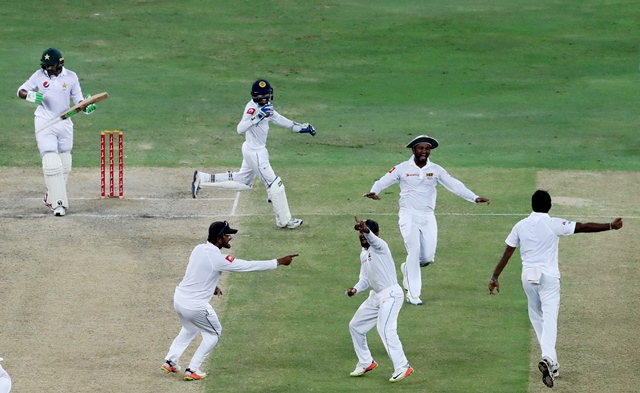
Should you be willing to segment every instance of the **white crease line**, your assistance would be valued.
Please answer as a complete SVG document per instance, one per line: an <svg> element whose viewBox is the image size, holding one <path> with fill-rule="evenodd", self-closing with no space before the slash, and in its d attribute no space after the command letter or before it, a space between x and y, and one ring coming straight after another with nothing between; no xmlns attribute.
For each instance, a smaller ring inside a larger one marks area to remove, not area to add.
<svg viewBox="0 0 640 393"><path fill-rule="evenodd" d="M240 191L238 191L235 198L231 213L231 216L236 216L236 212L239 201L240 193Z"/></svg>

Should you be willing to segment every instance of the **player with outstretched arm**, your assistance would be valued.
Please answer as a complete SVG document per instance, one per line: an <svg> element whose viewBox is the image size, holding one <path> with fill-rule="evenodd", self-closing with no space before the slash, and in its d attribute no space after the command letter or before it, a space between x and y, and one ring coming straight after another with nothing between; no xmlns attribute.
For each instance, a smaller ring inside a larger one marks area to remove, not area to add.
<svg viewBox="0 0 640 393"><path fill-rule="evenodd" d="M294 229L302 225L303 220L294 218L291 215L283 181L275 173L271 166L266 145L270 122L289 129L294 133L307 133L315 137L316 129L310 124L306 123L300 124L290 120L276 111L273 105L273 89L268 81L260 79L253 83L251 93L252 98L245 106L242 118L237 127L237 133L245 135L245 141L242 146L243 161L239 171L213 174L196 170L193 177L192 188L192 197L196 199L197 193L201 187L215 187L240 191L252 189L252 180L257 177L262 181L266 188L269 200L275 213L276 225L281 228L287 228Z"/></svg>
<svg viewBox="0 0 640 393"><path fill-rule="evenodd" d="M559 364L557 360L556 344L561 282L558 260L558 251L559 237L572 235L578 233L597 232L620 229L623 225L623 218L617 218L609 223L582 223L549 216L549 212L552 206L550 194L543 190L538 190L532 195L531 202L533 212L515 225L505 241L507 245L501 258L496 266L488 284L489 293L499 292L500 287L498 279L517 247L519 247L522 261L521 283L528 300L528 312L531 323L534 329L541 349L542 357L538 367L542 374L542 382L549 388L554 387L554 380L559 374Z"/></svg>

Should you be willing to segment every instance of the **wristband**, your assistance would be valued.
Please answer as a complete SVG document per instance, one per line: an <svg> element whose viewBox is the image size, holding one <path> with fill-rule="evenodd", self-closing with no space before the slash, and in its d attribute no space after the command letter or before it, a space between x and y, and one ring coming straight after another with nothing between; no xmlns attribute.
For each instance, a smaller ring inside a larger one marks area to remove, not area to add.
<svg viewBox="0 0 640 393"><path fill-rule="evenodd" d="M493 282L498 282L498 279L494 277L491 277L490 281Z"/></svg>
<svg viewBox="0 0 640 393"><path fill-rule="evenodd" d="M612 224L610 221L610 226L609 230L612 230Z"/></svg>

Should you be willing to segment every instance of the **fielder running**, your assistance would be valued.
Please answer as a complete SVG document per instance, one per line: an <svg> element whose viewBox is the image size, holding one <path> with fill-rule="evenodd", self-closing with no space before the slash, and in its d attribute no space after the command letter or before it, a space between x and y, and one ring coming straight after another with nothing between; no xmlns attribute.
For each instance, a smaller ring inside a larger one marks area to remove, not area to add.
<svg viewBox="0 0 640 393"><path fill-rule="evenodd" d="M287 228L294 229L302 225L303 220L292 218L285 191L285 187L280 177L276 175L269 161L269 156L266 145L270 122L289 129L294 133L308 133L315 137L316 129L309 123L300 124L288 119L273 109L273 89L267 80L261 79L253 83L251 91L252 98L245 107L242 118L237 127L238 134L245 134L246 139L242 146L243 161L239 171L214 174L197 171L194 172L192 187L192 197L196 198L198 191L203 187L215 187L240 191L253 189L252 180L258 176L265 186L276 217L276 225L281 228Z"/></svg>
<svg viewBox="0 0 640 393"><path fill-rule="evenodd" d="M621 217L609 223L587 223L573 222L560 218L550 217L548 213L552 205L550 196L547 191L537 190L532 196L531 203L533 212L527 217L516 224L506 239L506 248L488 284L490 294L500 290L498 278L516 249L519 245L522 262L521 282L528 300L528 313L541 349L542 359L537 366L542 373L542 381L548 387L554 387L554 380L559 374L559 364L557 360L556 344L561 282L558 260L558 251L559 237L572 235L576 233L597 232L620 229L624 225Z"/></svg>
<svg viewBox="0 0 640 393"><path fill-rule="evenodd" d="M41 59L41 69L37 71L23 84L19 88L17 93L18 97L37 105L34 122L36 130L69 109L71 99L76 105L84 99L78 77L76 73L64 67L64 60L60 51L54 48L48 48L43 53ZM37 144L42 160L43 171L47 190L43 202L52 211L55 216L64 216L69 206L66 186L68 177L72 167L73 129L73 121L69 118L58 122L37 133L36 138ZM94 103L85 107L84 114L90 114L97 108Z"/></svg>
<svg viewBox="0 0 640 393"><path fill-rule="evenodd" d="M358 362L354 371L349 374L353 377L361 376L377 367L378 363L373 359L367 343L366 334L376 325L384 346L394 366L394 371L389 381L396 382L401 380L410 375L414 370L410 365L404 353L397 331L397 319L403 304L404 295L402 289L398 284L394 261L387 243L379 237L379 226L377 222L372 220L361 221L354 217L356 221L355 230L359 231L359 237L362 248L360 256L361 266L359 280L355 285L347 290L346 294L350 297L371 287L368 298L359 307L349 324L349 328Z"/></svg>
<svg viewBox="0 0 640 393"><path fill-rule="evenodd" d="M298 254L288 255L282 258L262 261L249 261L235 258L221 252L222 248L231 248L230 241L230 235L239 232L233 228L225 221L212 223L209 228L207 242L196 246L190 256L184 277L175 290L174 297L174 308L181 322L182 327L178 335L174 340L165 358L165 362L162 366L162 370L169 373L176 373L181 369L178 365L180 358L186 349L200 331L203 340L195 352L183 377L187 381L199 380L206 377L206 373L199 370L201 365L219 341L222 328L218 317L210 303L213 296L223 294L217 285L223 272L248 272L274 269L281 265L288 266Z"/></svg>
<svg viewBox="0 0 640 393"><path fill-rule="evenodd" d="M420 268L427 266L434 262L436 250L438 229L436 219L434 214L437 194L436 185L441 184L449 191L473 203L490 203L489 199L477 195L465 187L463 183L449 175L445 169L429 160L431 150L438 147L438 141L424 134L413 139L406 147L412 149L413 154L412 158L395 166L372 186L371 190L363 196L379 201L379 194L394 183L398 183L400 188L399 211L399 225L407 253L406 262L400 265L403 276L403 285L407 293L406 302L415 305L422 305L421 295L422 285Z"/></svg>

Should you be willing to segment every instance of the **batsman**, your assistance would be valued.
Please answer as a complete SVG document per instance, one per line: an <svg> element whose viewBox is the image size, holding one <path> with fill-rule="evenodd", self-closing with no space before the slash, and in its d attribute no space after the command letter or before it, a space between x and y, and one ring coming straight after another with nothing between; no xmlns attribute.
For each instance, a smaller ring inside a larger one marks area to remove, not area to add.
<svg viewBox="0 0 640 393"><path fill-rule="evenodd" d="M42 54L40 62L41 68L32 74L30 78L20 86L17 93L18 97L36 105L34 121L35 130L39 130L45 125L69 109L71 100L76 104L91 96L84 97L81 88L78 77L76 73L64 67L64 59L60 51L54 48L48 48ZM44 176L47 191L43 200L44 204L53 212L54 216L64 216L69 206L66 186L68 177L72 167L73 125L72 119L68 118L49 126L36 133L36 140L41 157ZM84 114L91 114L96 108L96 104L89 104L84 109Z"/></svg>

